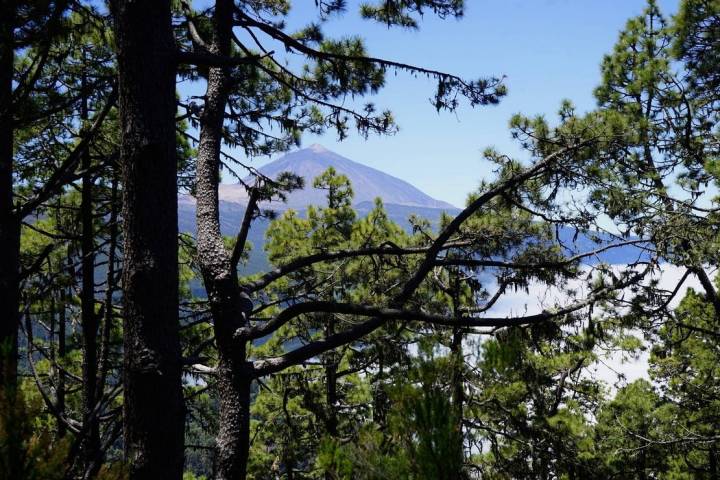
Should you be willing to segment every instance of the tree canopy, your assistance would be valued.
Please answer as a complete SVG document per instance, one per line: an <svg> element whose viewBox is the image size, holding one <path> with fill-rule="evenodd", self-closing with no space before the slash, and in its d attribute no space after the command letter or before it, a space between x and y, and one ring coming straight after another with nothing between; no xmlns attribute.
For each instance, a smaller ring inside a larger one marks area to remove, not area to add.
<svg viewBox="0 0 720 480"><path fill-rule="evenodd" d="M301 28L289 29L290 0L110 2L9 0L0 9L0 478L433 479L720 479L720 428L718 199L720 6L716 0L683 0L676 15L667 18L653 0L639 17L629 19L600 65L594 108L583 113L561 98L556 118L520 113L511 118L508 130L518 147L516 156L488 147L483 158L491 168L460 210L429 220L413 214L404 225L394 221L380 198L364 216L355 209L353 183L332 166L313 179L288 171L270 179L253 166L252 160L296 149L306 135L399 135L392 107L366 101L385 86L387 74L429 77L434 83L428 107L441 113L496 104L508 93L501 72L483 72L475 79L371 54L358 31L334 39L324 33L326 19L348 14L344 0L318 0ZM460 0L381 0L359 5L360 18L392 28L422 30L424 18L461 19L466 5ZM235 176L248 198L231 238L221 231L221 176ZM325 202L302 211L276 207L305 185L324 192ZM625 357L648 363L642 378L626 379L621 371L609 382L607 364ZM178 193L190 198L196 213L193 233L178 230ZM534 298L541 308L507 311L502 303L520 294ZM249 249L262 249L269 263L265 272L248 273ZM264 245L250 245L248 234L268 222ZM631 260L608 264L605 253L632 251ZM665 275L669 270L682 272L668 288Z"/></svg>

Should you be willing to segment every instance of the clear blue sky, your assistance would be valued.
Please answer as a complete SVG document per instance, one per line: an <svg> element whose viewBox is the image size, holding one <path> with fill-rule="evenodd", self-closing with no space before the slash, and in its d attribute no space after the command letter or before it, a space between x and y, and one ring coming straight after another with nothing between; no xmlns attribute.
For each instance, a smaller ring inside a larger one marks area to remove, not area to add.
<svg viewBox="0 0 720 480"><path fill-rule="evenodd" d="M461 206L467 194L489 175L489 165L482 161L481 152L489 145L509 154L519 153L508 134L507 123L513 113L554 115L562 99L571 99L581 112L594 107L592 91L599 81L599 64L604 54L610 51L627 19L642 12L645 0L466 0L467 8L464 18L440 20L428 14L418 31L391 29L359 19L355 0L349 0L346 14L327 23L324 27L327 36L338 37L356 33L365 39L369 54L474 78L487 75L506 75L509 94L499 106L470 108L465 106L455 114L437 113L428 101L435 88L431 81L402 74L388 74L386 88L371 99L378 107L391 108L401 129L396 136L361 138L355 134L341 143L330 132L320 137L308 135L303 140L304 147L317 142L338 153L408 181L433 197ZM289 22L293 26L314 17L315 7L313 0L297 0ZM678 0L659 0L660 7L666 15L676 12ZM260 166L268 160L256 159L253 164Z"/></svg>

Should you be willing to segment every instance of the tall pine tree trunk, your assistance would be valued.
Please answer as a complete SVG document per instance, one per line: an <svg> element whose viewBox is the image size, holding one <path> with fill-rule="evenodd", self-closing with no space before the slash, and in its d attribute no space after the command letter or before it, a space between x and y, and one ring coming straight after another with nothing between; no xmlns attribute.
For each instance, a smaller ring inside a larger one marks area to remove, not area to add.
<svg viewBox="0 0 720 480"><path fill-rule="evenodd" d="M220 146L224 108L227 97L225 91L225 75L220 68L211 68L209 77L205 108L203 113L197 164L197 237L198 258L211 308L218 351L217 388L219 399L219 419L217 473L217 479L245 479L249 446L249 411L252 376L250 365L245 359L245 342L233 338L235 331L245 324L240 289L234 269L220 233L218 203L218 175Z"/></svg>
<svg viewBox="0 0 720 480"><path fill-rule="evenodd" d="M463 451L464 447L462 434L463 430L464 404L465 399L464 384L464 353L462 343L464 335L461 328L457 327L453 329L453 334L450 347L452 359L452 372L451 376L452 390L452 400L453 416L455 423L455 427L459 434L458 437L459 443L456 447L456 452L460 456L458 465L462 465L464 461Z"/></svg>
<svg viewBox="0 0 720 480"><path fill-rule="evenodd" d="M144 2L117 0L112 3L115 26L119 75L119 105L122 136L120 157L123 189L122 208L124 240L122 281L124 292L124 424L125 453L132 479L181 479L183 470L184 410L181 383L181 358L178 315L177 174L175 123L176 106L175 89L176 64L170 0Z"/></svg>
<svg viewBox="0 0 720 480"><path fill-rule="evenodd" d="M60 288L59 295L58 322L58 362L61 368L58 369L57 388L56 399L57 403L56 408L59 414L64 417L66 413L66 377L64 369L66 368L66 356L67 352L66 345L66 331L67 321L66 317L67 299L67 286L63 283ZM65 422L58 422L58 437L63 438L67 432ZM64 264L70 269L71 263L70 254L68 249ZM61 262L61 269L63 269Z"/></svg>
<svg viewBox="0 0 720 480"><path fill-rule="evenodd" d="M98 400L97 395L97 339L98 323L95 311L95 242L93 224L93 180L91 172L91 161L89 148L85 148L81 154L82 184L80 213L81 233L81 280L82 284L81 295L81 317L83 348L82 376L83 380L83 434L80 451L80 467L83 472L93 473L101 465L99 423L95 408ZM85 90L85 79L83 74L82 84L83 94L81 101L81 118L85 123L88 119L88 102Z"/></svg>
<svg viewBox="0 0 720 480"><path fill-rule="evenodd" d="M326 410L325 426L327 435L334 440L338 437L338 428L337 405L338 401L337 388L337 372L338 362L335 351L331 350L324 355L326 390ZM335 332L335 316L331 314L324 319L327 323L325 334L325 338L331 337ZM324 476L326 480L331 480L337 477L336 473L331 471L326 471Z"/></svg>
<svg viewBox="0 0 720 480"><path fill-rule="evenodd" d="M13 138L14 133L13 104L14 39L13 30L15 18L15 8L12 0L0 2L0 225L0 290L0 387L14 388L17 380L17 340L19 316L19 270L20 222L15 213L13 191Z"/></svg>
<svg viewBox="0 0 720 480"><path fill-rule="evenodd" d="M464 463L464 448L463 425L465 394L464 383L465 379L464 370L465 366L463 345L464 333L462 327L454 327L450 344L451 362L451 403L454 428L457 434L454 438L457 443L453 447L453 451L456 457L452 463L458 468L457 475L461 479ZM453 316L458 319L462 316L460 295L462 286L460 278L460 272L453 270L451 279L452 285L452 302Z"/></svg>
<svg viewBox="0 0 720 480"><path fill-rule="evenodd" d="M223 351L221 346L217 377L217 388L219 399L219 431L217 437L218 456L217 461L217 480L242 480L246 478L250 439L250 397L252 378L249 366L245 359L245 349L236 349L235 355Z"/></svg>
<svg viewBox="0 0 720 480"><path fill-rule="evenodd" d="M97 390L102 393L105 387L110 369L111 348L111 334L115 317L114 312L114 295L117 289L117 277L116 270L118 242L119 238L118 219L119 210L118 205L118 179L114 173L111 182L109 226L109 237L108 241L106 289L104 294L103 307L104 316L102 327L102 332L98 365L99 371L98 375Z"/></svg>
<svg viewBox="0 0 720 480"><path fill-rule="evenodd" d="M337 438L338 434L338 429L337 406L338 401L337 384L337 378L338 360L336 352L331 350L325 356L326 395L327 414L326 423L327 434L333 438ZM334 315L330 314L326 319L327 324L325 333L325 337L328 338L335 334L335 324L336 320ZM327 473L325 478L329 478Z"/></svg>
<svg viewBox="0 0 720 480"><path fill-rule="evenodd" d="M234 332L246 323L242 296L236 272L222 238L219 222L218 187L221 142L225 108L228 96L229 74L225 67L214 67L209 69L207 88L204 107L201 117L201 128L197 162L196 183L197 204L196 209L198 258L213 317L215 336L218 347L217 389L219 400L219 430L217 438L217 478L225 480L245 479L249 447L249 414L252 373L250 365L246 360L246 341L233 339ZM213 53L227 56L231 53L230 48L233 12L233 0L218 0L215 7L211 48Z"/></svg>

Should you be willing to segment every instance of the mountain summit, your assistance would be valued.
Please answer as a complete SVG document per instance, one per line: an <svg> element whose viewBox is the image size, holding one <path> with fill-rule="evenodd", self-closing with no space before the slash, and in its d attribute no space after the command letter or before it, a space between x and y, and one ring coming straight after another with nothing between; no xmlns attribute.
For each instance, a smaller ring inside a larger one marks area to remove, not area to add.
<svg viewBox="0 0 720 480"><path fill-rule="evenodd" d="M292 152L258 169L264 175L270 178L276 178L282 172L288 171L303 177L306 182L305 188L290 195L285 206L289 208L303 209L309 205L320 205L325 203L325 192L312 187L313 180L331 166L339 173L347 176L351 182L354 193L354 205L374 201L378 196L386 204L437 209L456 209L451 204L432 198L407 182L375 169L351 160L329 150L317 143L306 148ZM247 193L241 184L222 184L219 191L220 199L225 202L247 204ZM274 208L283 208L282 204L276 204ZM252 181L249 177L247 181Z"/></svg>

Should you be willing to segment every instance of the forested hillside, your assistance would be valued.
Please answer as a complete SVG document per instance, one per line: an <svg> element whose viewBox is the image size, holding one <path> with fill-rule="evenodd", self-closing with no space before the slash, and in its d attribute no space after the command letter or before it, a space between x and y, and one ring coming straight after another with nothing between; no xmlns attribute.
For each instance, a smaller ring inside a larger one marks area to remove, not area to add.
<svg viewBox="0 0 720 480"><path fill-rule="evenodd" d="M510 96L503 71L490 72L466 59L481 78L471 79L427 66L372 55L358 30L336 37L324 33L329 20L355 14L368 25L423 32L425 22L460 21L467 7L462 0L319 0L300 9L291 0L152 1L4 0L0 10L0 479L638 479L720 479L720 254L720 1L682 0L675 15L665 15L653 0L618 33L615 46L600 59L592 110L581 111L558 95L556 116L529 111L513 115L507 129L515 150L484 149L482 179L460 209L434 199L406 182L313 145L302 149L306 137L403 136L389 106L369 101L395 76L433 81L428 108L455 120L461 107L484 110ZM621 360L641 360L641 378L628 379ZM255 161L288 155L259 169ZM532 301L506 307L520 293ZM455 160L437 157L438 172Z"/></svg>

